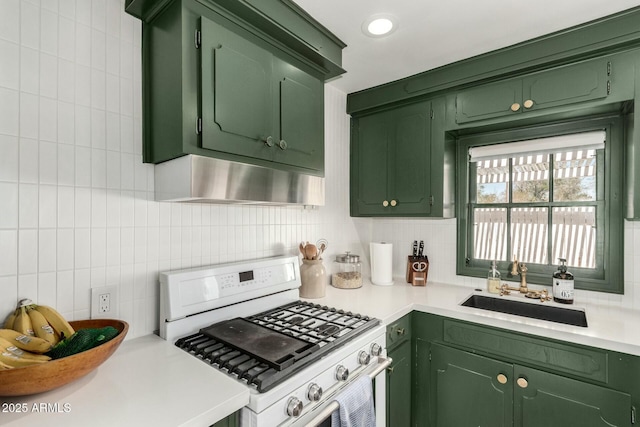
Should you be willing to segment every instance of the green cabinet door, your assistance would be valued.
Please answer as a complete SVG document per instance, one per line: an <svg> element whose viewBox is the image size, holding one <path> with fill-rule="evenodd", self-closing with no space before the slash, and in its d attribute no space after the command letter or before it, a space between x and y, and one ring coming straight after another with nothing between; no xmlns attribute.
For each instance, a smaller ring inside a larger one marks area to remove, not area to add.
<svg viewBox="0 0 640 427"><path fill-rule="evenodd" d="M202 138L202 148L319 171L324 171L324 103L323 82L315 77L248 40L203 16L201 20Z"/></svg>
<svg viewBox="0 0 640 427"><path fill-rule="evenodd" d="M429 415L431 426L444 427L490 427L511 426L513 418L513 388L511 382L513 368L510 364L474 354L450 348L434 343L431 350L431 363Z"/></svg>
<svg viewBox="0 0 640 427"><path fill-rule="evenodd" d="M565 427L569 426L596 427L631 426L631 396L628 394L537 370L515 365L514 370L514 427Z"/></svg>
<svg viewBox="0 0 640 427"><path fill-rule="evenodd" d="M610 67L606 59L600 59L558 68L553 70L534 74L523 79L523 111L542 109L605 98L609 94L608 78Z"/></svg>
<svg viewBox="0 0 640 427"><path fill-rule="evenodd" d="M400 108L395 111L392 126L393 141L388 154L392 166L388 188L390 201L389 211L391 215L423 215L428 216L430 212L431 180L431 103L421 103Z"/></svg>
<svg viewBox="0 0 640 427"><path fill-rule="evenodd" d="M387 426L401 427L405 426L410 427L411 421L411 340L406 340L392 350L388 352L388 356L394 360L387 371L386 384L387 414Z"/></svg>
<svg viewBox="0 0 640 427"><path fill-rule="evenodd" d="M270 159L273 151L264 142L268 137L275 138L273 123L273 114L277 111L273 103L274 97L272 91L272 54L231 31L203 17L201 21L202 42L201 49L202 107L202 147L208 149L255 158Z"/></svg>
<svg viewBox="0 0 640 427"><path fill-rule="evenodd" d="M354 119L354 129L352 129L351 174L351 216L429 216L431 212L430 198L431 194L431 102L424 102Z"/></svg>
<svg viewBox="0 0 640 427"><path fill-rule="evenodd" d="M459 92L455 97L456 115L456 123L461 124L476 121L494 119L510 115L515 116L532 111L596 100L607 97L610 92L610 73L611 67L608 59L595 59L552 69L528 75L522 78L514 78L480 86Z"/></svg>
<svg viewBox="0 0 640 427"><path fill-rule="evenodd" d="M276 76L276 91L278 96L279 130L274 137L276 137L273 161L320 171L324 170L324 87L322 82L290 64L276 59L274 63L274 72Z"/></svg>
<svg viewBox="0 0 640 427"><path fill-rule="evenodd" d="M460 92L456 96L456 122L460 124L474 121L491 119L509 114L514 114L511 108L517 104L517 111L520 111L520 106L522 94L522 83L520 79L514 79L481 86Z"/></svg>
<svg viewBox="0 0 640 427"><path fill-rule="evenodd" d="M387 200L387 187L389 179L388 162L388 157L387 153L390 145L390 138L391 122L393 118L392 113L384 112L359 118L352 132L351 177L352 214L365 215L379 215L384 214L386 209L383 205L383 201Z"/></svg>

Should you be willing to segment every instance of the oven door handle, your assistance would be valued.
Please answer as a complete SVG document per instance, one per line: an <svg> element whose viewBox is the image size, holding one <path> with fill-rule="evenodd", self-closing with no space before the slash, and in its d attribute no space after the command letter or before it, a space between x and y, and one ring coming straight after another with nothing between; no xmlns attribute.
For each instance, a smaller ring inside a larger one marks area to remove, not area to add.
<svg viewBox="0 0 640 427"><path fill-rule="evenodd" d="M334 400L325 407L312 419L305 425L308 427L316 427L330 416L334 411L339 409L340 405L337 401ZM372 380L389 367L393 361L393 359L389 357L386 358L380 357L378 359L378 363L375 369L368 374Z"/></svg>

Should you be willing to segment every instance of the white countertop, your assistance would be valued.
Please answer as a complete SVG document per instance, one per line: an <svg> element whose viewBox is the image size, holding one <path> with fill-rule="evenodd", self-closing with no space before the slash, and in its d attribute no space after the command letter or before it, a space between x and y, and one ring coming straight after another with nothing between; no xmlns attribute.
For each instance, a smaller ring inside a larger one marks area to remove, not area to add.
<svg viewBox="0 0 640 427"><path fill-rule="evenodd" d="M249 404L249 389L245 386L157 336L149 336L124 341L112 356L93 372L75 382L49 392L25 397L0 398L0 425L16 426L90 426L94 427L159 426L208 426ZM15 411L20 409L27 409L23 414ZM41 407L44 412L37 412Z"/></svg>
<svg viewBox="0 0 640 427"><path fill-rule="evenodd" d="M474 292L474 288L433 283L429 283L424 287L415 287L405 282L403 278L395 278L394 286L377 286L367 282L359 289L338 289L327 285L326 297L317 299L306 299L311 302L347 310L380 319L385 324L389 324L406 314L414 310L530 334L640 356L640 334L637 329L640 324L640 312L626 309L605 307L593 304L581 304L579 300L573 305L566 305L549 302L542 303L565 308L584 308L586 312L588 327L579 327L462 306L458 305ZM481 295L492 296L487 292L482 290ZM514 298L524 298L515 293Z"/></svg>
<svg viewBox="0 0 640 427"><path fill-rule="evenodd" d="M114 355L96 370L78 381L50 392L32 396L0 399L0 424L13 427L38 425L45 426L117 426L121 427L147 425L160 426L208 426L247 405L249 401L249 389L237 381L212 368L154 334L124 342ZM389 324L414 310L511 330L640 356L640 334L636 331L640 321L640 312L579 303L572 307L585 307L589 326L584 328L459 306L473 292L473 288L431 283L424 287L414 287L397 278L393 286L377 286L367 282L360 289L344 290L327 286L325 298L306 300L311 302L343 309L381 319L384 324ZM14 412L24 408L27 412Z"/></svg>

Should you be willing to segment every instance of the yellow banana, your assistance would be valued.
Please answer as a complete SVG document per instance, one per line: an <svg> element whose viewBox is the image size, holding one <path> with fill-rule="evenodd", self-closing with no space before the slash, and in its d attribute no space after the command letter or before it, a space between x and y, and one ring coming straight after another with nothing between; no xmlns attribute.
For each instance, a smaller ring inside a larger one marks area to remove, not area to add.
<svg viewBox="0 0 640 427"><path fill-rule="evenodd" d="M76 332L73 328L59 312L52 308L47 306L39 305L34 305L35 310L41 313L47 321L53 328L60 337L60 339L67 338L74 334Z"/></svg>
<svg viewBox="0 0 640 427"><path fill-rule="evenodd" d="M32 337L21 333L11 329L0 329L0 338L4 339L20 349L35 353L44 353L50 350L52 346L48 341L37 337Z"/></svg>
<svg viewBox="0 0 640 427"><path fill-rule="evenodd" d="M8 341L3 338L0 338L0 352L7 352L21 358L47 362L52 359L49 356L38 354L31 353L20 349Z"/></svg>
<svg viewBox="0 0 640 427"><path fill-rule="evenodd" d="M16 368L34 365L43 363L47 362L44 360L39 360L18 356L10 352L6 351L0 351L0 363L2 363L10 366Z"/></svg>
<svg viewBox="0 0 640 427"><path fill-rule="evenodd" d="M31 336L35 336L31 322L29 317L24 306L23 306L18 309L18 312L14 321L13 329L23 334Z"/></svg>
<svg viewBox="0 0 640 427"><path fill-rule="evenodd" d="M6 329L12 329L13 327L14 322L17 315L17 311L19 310L16 310L9 314L4 323L4 326L2 326Z"/></svg>
<svg viewBox="0 0 640 427"><path fill-rule="evenodd" d="M42 314L33 308L33 306L29 306L26 310L30 318L34 332L36 337L41 338L45 340L54 345L59 341L59 336L50 325Z"/></svg>

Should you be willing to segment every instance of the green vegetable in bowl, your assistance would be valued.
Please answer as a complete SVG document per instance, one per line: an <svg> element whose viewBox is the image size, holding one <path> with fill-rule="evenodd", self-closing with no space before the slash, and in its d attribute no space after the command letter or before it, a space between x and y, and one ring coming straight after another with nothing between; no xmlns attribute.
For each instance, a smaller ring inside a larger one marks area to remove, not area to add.
<svg viewBox="0 0 640 427"><path fill-rule="evenodd" d="M89 328L79 330L69 337L61 341L45 354L53 359L57 359L69 356L88 350L108 341L118 335L118 330L110 325L103 328Z"/></svg>

